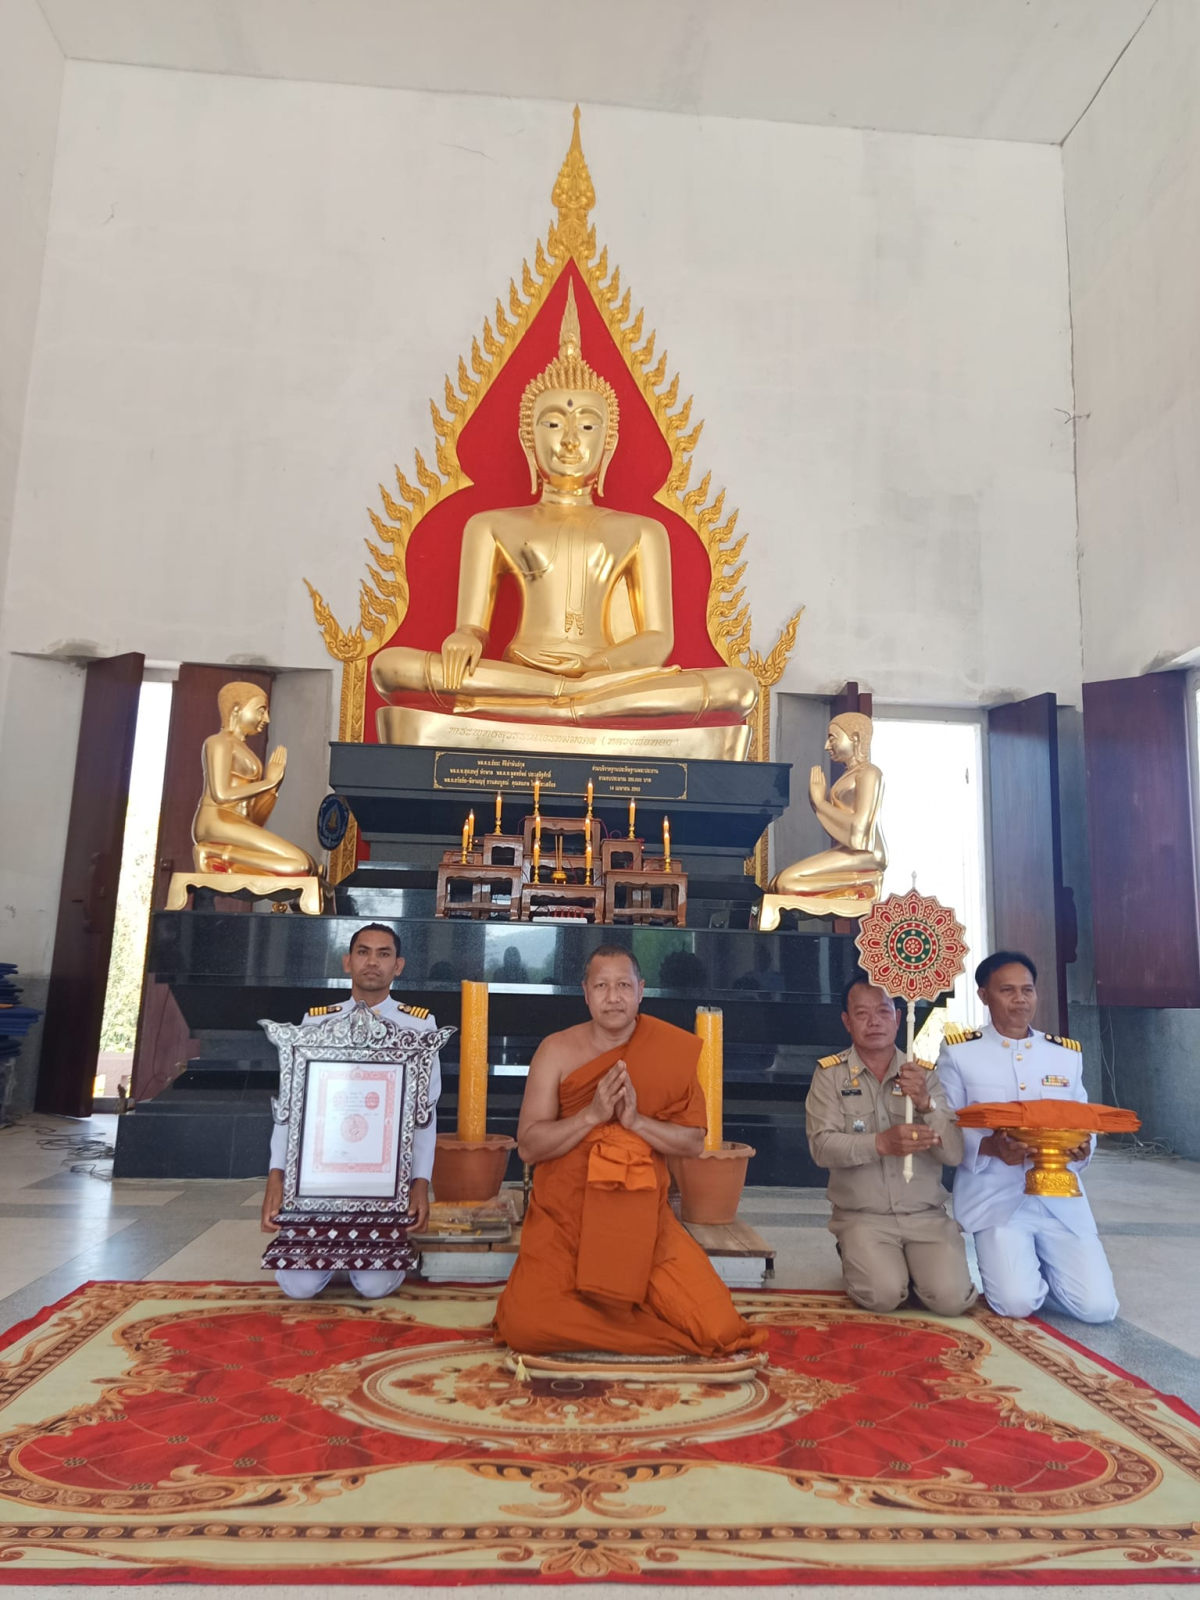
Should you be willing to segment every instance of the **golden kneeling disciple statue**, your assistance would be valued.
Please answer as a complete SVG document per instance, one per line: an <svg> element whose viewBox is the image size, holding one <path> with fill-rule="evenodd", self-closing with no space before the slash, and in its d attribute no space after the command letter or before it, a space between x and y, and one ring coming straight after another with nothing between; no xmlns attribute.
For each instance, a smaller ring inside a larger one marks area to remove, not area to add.
<svg viewBox="0 0 1200 1600"><path fill-rule="evenodd" d="M825 748L834 760L845 765L845 770L829 790L823 769L816 765L810 771L809 797L812 808L835 845L789 866L776 874L762 903L758 925L762 932L777 928L781 910L798 909L812 915L863 916L879 898L887 862L886 847L879 821L884 789L883 774L870 760L873 726L870 716L850 711L832 719Z"/></svg>
<svg viewBox="0 0 1200 1600"><path fill-rule="evenodd" d="M282 745L270 755L266 770L245 741L270 723L266 692L254 683L224 683L216 696L222 729L204 739L202 757L205 785L192 822L192 872L173 872L166 897L167 910L184 910L188 893L196 888L275 901L275 910L287 910L282 898L298 890L300 909L318 916L330 895L325 876L307 851L263 826L274 809L289 759Z"/></svg>
<svg viewBox="0 0 1200 1600"><path fill-rule="evenodd" d="M205 740L202 750L204 789L193 821L194 861L196 871L298 876L315 874L316 866L307 852L263 826L275 805L286 770L287 750L281 746L270 755L266 769L246 743L247 736L262 732L270 722L266 692L247 682L226 683L217 694L222 729Z"/></svg>
<svg viewBox="0 0 1200 1600"><path fill-rule="evenodd" d="M572 285L561 327L559 355L523 392L518 431L540 499L531 505L482 512L470 518L463 531L456 626L438 652L398 646L382 650L373 660L372 677L382 696L429 693L443 709L462 717L496 717L524 723L595 726L629 717L700 719L710 712L749 716L759 691L754 675L739 667L685 668L665 665L674 643L669 535L659 520L596 505L618 440L618 404L615 392L583 359L578 314ZM499 585L506 575L517 581L521 620L501 660L483 659Z"/></svg>
<svg viewBox="0 0 1200 1600"><path fill-rule="evenodd" d="M287 910L283 898L298 890L300 910L319 915L330 893L321 869L303 849L263 826L274 807L286 771L287 751L281 746L272 753L265 768L245 741L269 725L268 695L254 684L234 681L223 685L217 696L222 728L207 738L202 746L203 790L192 825L194 871L173 873L166 902L167 910L180 910L187 906L189 890L203 888L222 894L276 901L275 910Z"/></svg>

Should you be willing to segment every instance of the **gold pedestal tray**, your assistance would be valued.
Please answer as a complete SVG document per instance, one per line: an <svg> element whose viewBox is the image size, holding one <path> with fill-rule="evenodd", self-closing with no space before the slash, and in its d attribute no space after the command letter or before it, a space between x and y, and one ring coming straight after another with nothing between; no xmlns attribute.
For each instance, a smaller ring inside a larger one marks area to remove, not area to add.
<svg viewBox="0 0 1200 1600"><path fill-rule="evenodd" d="M171 912L186 909L190 891L200 888L209 889L221 895L252 899L269 899L275 902L275 910L285 909L280 897L299 891L299 908L304 914L321 915L326 899L332 902L332 889L322 876L314 875L293 876L195 871L172 873L165 908Z"/></svg>
<svg viewBox="0 0 1200 1600"><path fill-rule="evenodd" d="M1068 1154L1091 1136L1080 1130L1038 1129L1023 1127L1010 1127L1001 1129L1028 1149L1035 1163L1025 1174L1025 1194L1044 1198L1064 1198L1081 1197L1082 1190L1076 1174L1067 1163Z"/></svg>
<svg viewBox="0 0 1200 1600"><path fill-rule="evenodd" d="M758 932L777 931L783 911L797 911L812 917L838 917L855 919L864 917L878 901L878 889L864 889L833 892L825 895L809 894L804 895L769 893L764 894L756 912L754 924Z"/></svg>

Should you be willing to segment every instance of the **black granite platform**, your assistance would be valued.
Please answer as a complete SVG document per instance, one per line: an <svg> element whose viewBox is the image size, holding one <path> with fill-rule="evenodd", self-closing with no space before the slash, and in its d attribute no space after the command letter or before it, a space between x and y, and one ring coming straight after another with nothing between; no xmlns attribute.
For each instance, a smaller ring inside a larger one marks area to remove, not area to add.
<svg viewBox="0 0 1200 1600"><path fill-rule="evenodd" d="M589 953L604 942L632 949L646 977L645 1011L691 1030L697 1005L720 1005L726 1018L725 1134L758 1149L749 1181L766 1184L814 1184L824 1179L809 1161L803 1126L804 1096L818 1056L843 1045L839 992L858 961L853 939L811 922L798 931L759 935L747 926L758 891L744 868L763 830L788 805L787 765L506 755L503 769L475 763L487 753L339 744L332 747L331 783L349 802L372 854L338 889L334 916L221 913L202 895L195 909L152 916L147 970L170 987L202 1051L173 1085L118 1123L117 1176L238 1177L264 1173L277 1066L259 1019L299 1019L309 1007L347 993L340 959L361 923L378 919L399 929L406 965L396 995L432 1009L440 1023L458 1026L462 979L489 983L489 1127L515 1133L526 1068L541 1037L585 1018L580 976ZM626 834L629 793L637 795L637 833L654 844L669 814L674 852L689 872L688 927L672 929L445 920L434 917L435 863L459 840L466 811L473 806L479 833L492 824L495 789L505 794L505 824L515 830L530 808L532 774L541 774L545 815L580 815L588 775L595 785L594 812L611 833ZM442 1127L452 1129L457 1105L457 1036L443 1053Z"/></svg>
<svg viewBox="0 0 1200 1600"><path fill-rule="evenodd" d="M803 1099L817 1056L842 1044L839 991L857 962L851 937L817 932L763 936L742 929L624 929L469 923L400 915L395 918L407 962L396 995L431 1008L441 1023L459 1024L461 979L487 980L493 1068L524 1067L544 1034L585 1019L579 980L588 951L607 941L631 948L646 975L645 1011L690 1030L698 1004L719 1004L725 1013L727 1135L756 1145L755 1183L793 1184L819 1181L803 1140ZM276 1060L258 1024L261 1018L298 1019L308 1007L346 994L339 960L363 916L235 915L187 911L152 916L148 968L169 985L203 1051L169 1090L120 1121L115 1169L118 1176L250 1176L262 1172L270 1129L269 1099L277 1084ZM489 1124L499 1131L514 1131L524 1078L497 1074L490 1088ZM443 1054L442 1117L451 1126L456 1106L457 1038Z"/></svg>

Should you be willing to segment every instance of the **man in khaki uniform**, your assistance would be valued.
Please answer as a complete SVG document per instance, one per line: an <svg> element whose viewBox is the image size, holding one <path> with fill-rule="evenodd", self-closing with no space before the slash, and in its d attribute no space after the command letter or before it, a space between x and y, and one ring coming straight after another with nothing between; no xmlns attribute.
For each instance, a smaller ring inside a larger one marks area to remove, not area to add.
<svg viewBox="0 0 1200 1600"><path fill-rule="evenodd" d="M933 1068L906 1062L895 1042L902 1011L862 974L845 986L842 1021L853 1042L850 1049L822 1059L805 1103L807 1134L813 1162L830 1170L827 1194L833 1208L829 1227L837 1239L847 1293L866 1310L892 1312L906 1300L911 1285L929 1311L948 1316L962 1314L977 1298L968 1270L962 1232L946 1213L941 1178L942 1164L956 1166L963 1160L964 1140ZM914 1169L910 1183L903 1179L903 1160L911 1152ZM905 1095L913 1100L914 1123L905 1125Z"/></svg>

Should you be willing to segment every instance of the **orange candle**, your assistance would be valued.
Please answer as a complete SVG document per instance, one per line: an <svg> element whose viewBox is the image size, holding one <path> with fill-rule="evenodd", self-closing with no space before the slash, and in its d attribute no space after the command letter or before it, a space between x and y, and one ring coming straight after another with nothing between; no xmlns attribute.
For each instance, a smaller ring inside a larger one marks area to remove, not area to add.
<svg viewBox="0 0 1200 1600"><path fill-rule="evenodd" d="M469 848L473 848L475 833L475 815L472 808L468 815L469 843Z"/></svg>
<svg viewBox="0 0 1200 1600"><path fill-rule="evenodd" d="M495 801L495 832L498 837L502 832L502 793L498 792Z"/></svg>
<svg viewBox="0 0 1200 1600"><path fill-rule="evenodd" d="M631 798L629 804L629 829L628 836L631 840L635 838L635 829L636 803L635 799Z"/></svg>
<svg viewBox="0 0 1200 1600"><path fill-rule="evenodd" d="M462 863L466 863L469 844L469 826L468 822L464 821L462 833L462 851L461 855Z"/></svg>
<svg viewBox="0 0 1200 1600"><path fill-rule="evenodd" d="M541 786L540 779L535 779L533 790L533 805L535 816L539 813L540 794L540 788Z"/></svg>
<svg viewBox="0 0 1200 1600"><path fill-rule="evenodd" d="M593 849L589 835L585 847L585 882L590 885L592 883L593 865Z"/></svg>
<svg viewBox="0 0 1200 1600"><path fill-rule="evenodd" d="M587 786L587 812L590 818L593 808L593 781L589 780Z"/></svg>
<svg viewBox="0 0 1200 1600"><path fill-rule="evenodd" d="M461 987L462 1022L458 1101L457 1136L459 1140L475 1143L485 1139L488 1066L488 989L486 983L463 981Z"/></svg>
<svg viewBox="0 0 1200 1600"><path fill-rule="evenodd" d="M723 1139L723 1013L720 1008L698 1007L695 1016L695 1032L703 1042L697 1070L707 1109L706 1150L720 1150Z"/></svg>
<svg viewBox="0 0 1200 1600"><path fill-rule="evenodd" d="M671 851L670 828L669 819L664 817L663 828L663 843L664 865L665 870L669 871L671 866Z"/></svg>

